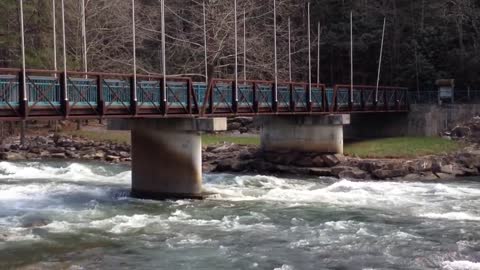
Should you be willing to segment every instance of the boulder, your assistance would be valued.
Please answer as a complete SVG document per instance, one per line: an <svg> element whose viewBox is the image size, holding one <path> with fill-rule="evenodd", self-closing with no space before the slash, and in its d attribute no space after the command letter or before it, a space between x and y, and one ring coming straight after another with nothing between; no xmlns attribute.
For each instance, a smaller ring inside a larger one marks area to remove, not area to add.
<svg viewBox="0 0 480 270"><path fill-rule="evenodd" d="M264 160L260 160L253 163L252 162L252 166L256 171L261 172L270 172L275 171L275 165L269 162L263 161Z"/></svg>
<svg viewBox="0 0 480 270"><path fill-rule="evenodd" d="M217 147L211 150L210 152L215 153L225 152L234 150L235 146L232 144L224 144L222 145Z"/></svg>
<svg viewBox="0 0 480 270"><path fill-rule="evenodd" d="M471 131L469 127L461 126L456 126L451 132L452 136L459 138L464 138L470 136L471 132Z"/></svg>
<svg viewBox="0 0 480 270"><path fill-rule="evenodd" d="M293 164L300 167L313 167L315 166L311 157L309 156L304 156L294 161Z"/></svg>
<svg viewBox="0 0 480 270"><path fill-rule="evenodd" d="M454 178L455 176L450 174L442 173L435 173L435 175L439 178L437 179L444 180L450 180Z"/></svg>
<svg viewBox="0 0 480 270"><path fill-rule="evenodd" d="M251 162L247 161L240 161L233 159L222 159L224 160L219 161L214 171L219 172L241 172L247 169Z"/></svg>
<svg viewBox="0 0 480 270"><path fill-rule="evenodd" d="M310 168L309 170L309 174L312 175L316 176L331 177L335 176L334 174L333 176L332 169L330 168Z"/></svg>
<svg viewBox="0 0 480 270"><path fill-rule="evenodd" d="M3 160L12 161L25 160L26 158L23 154L19 153L11 152L2 152L4 153L0 153L0 159Z"/></svg>
<svg viewBox="0 0 480 270"><path fill-rule="evenodd" d="M382 167L377 161L371 160L360 160L356 166L360 169L365 171L371 173L376 170L381 168Z"/></svg>
<svg viewBox="0 0 480 270"><path fill-rule="evenodd" d="M312 165L315 167L324 167L326 164L322 156L316 156L316 157L312 159Z"/></svg>
<svg viewBox="0 0 480 270"><path fill-rule="evenodd" d="M234 130L238 130L242 127L243 127L242 123L238 122L229 122L227 126L228 130L230 131Z"/></svg>
<svg viewBox="0 0 480 270"><path fill-rule="evenodd" d="M349 171L353 170L353 168L348 166L336 166L331 168L331 172L334 177L340 178L340 174L345 171Z"/></svg>
<svg viewBox="0 0 480 270"><path fill-rule="evenodd" d="M71 158L72 159L80 159L80 155L73 151L67 150L65 153L67 157Z"/></svg>
<svg viewBox="0 0 480 270"><path fill-rule="evenodd" d="M390 179L394 178L403 177L409 174L409 172L407 169L403 168L399 168L395 169L378 169L372 172L373 176L378 179L384 180L385 179Z"/></svg>
<svg viewBox="0 0 480 270"><path fill-rule="evenodd" d="M66 154L64 153L52 153L50 157L52 158L59 159L64 159L66 158Z"/></svg>
<svg viewBox="0 0 480 270"><path fill-rule="evenodd" d="M105 158L105 153L100 151L98 152L96 152L93 156L94 159L101 160Z"/></svg>
<svg viewBox="0 0 480 270"><path fill-rule="evenodd" d="M462 153L458 155L457 154L456 161L468 168L473 168L480 167L480 155L476 155L471 153Z"/></svg>
<svg viewBox="0 0 480 270"><path fill-rule="evenodd" d="M310 163L312 162L305 159L309 157L303 154L295 152L288 153L276 152L268 152L263 155L266 161L271 162L276 164L289 165L293 164L299 166L307 166L304 164L312 164Z"/></svg>
<svg viewBox="0 0 480 270"><path fill-rule="evenodd" d="M406 164L405 164L410 172L415 173L423 172L432 170L432 161L427 159L420 159L418 160L414 160L406 162Z"/></svg>
<svg viewBox="0 0 480 270"><path fill-rule="evenodd" d="M323 159L325 163L328 167L333 167L339 164L340 164L340 160L338 159L337 155L325 155L324 154Z"/></svg>
<svg viewBox="0 0 480 270"><path fill-rule="evenodd" d="M39 155L38 154L30 153L26 153L26 159L32 160L37 159L39 159Z"/></svg>
<svg viewBox="0 0 480 270"><path fill-rule="evenodd" d="M50 152L46 151L41 151L40 156L42 158L49 158L50 156Z"/></svg>
<svg viewBox="0 0 480 270"><path fill-rule="evenodd" d="M347 158L342 154L334 154L335 158L339 161L341 162L339 163L343 163L347 161Z"/></svg>
<svg viewBox="0 0 480 270"><path fill-rule="evenodd" d="M463 173L460 175L456 175L459 176L479 176L480 174L480 172L478 168L468 168L462 167L464 168L460 168L460 171Z"/></svg>
<svg viewBox="0 0 480 270"><path fill-rule="evenodd" d="M66 150L62 147L49 147L45 150L47 151L51 153L51 154L58 153L64 153L65 151Z"/></svg>
<svg viewBox="0 0 480 270"><path fill-rule="evenodd" d="M368 174L364 171L356 168L351 169L353 170L347 170L343 171L338 174L338 177L344 179L354 179L363 180L368 178Z"/></svg>
<svg viewBox="0 0 480 270"><path fill-rule="evenodd" d="M116 162L120 161L120 157L118 156L111 155L107 155L105 158L106 161L111 162Z"/></svg>
<svg viewBox="0 0 480 270"><path fill-rule="evenodd" d="M279 173L295 175L305 175L309 173L309 168L304 168L291 166L281 165L275 165L272 171Z"/></svg>
<svg viewBox="0 0 480 270"><path fill-rule="evenodd" d="M74 143L72 139L66 138L61 138L57 140L56 144L57 146L66 147L74 147Z"/></svg>
<svg viewBox="0 0 480 270"><path fill-rule="evenodd" d="M250 160L255 158L255 155L251 152L248 150L243 150L239 153L238 158L238 159L243 160Z"/></svg>
<svg viewBox="0 0 480 270"><path fill-rule="evenodd" d="M215 167L214 171L219 172L223 172L230 171L232 168L233 164L233 160L231 159L223 159L218 162L216 168Z"/></svg>
<svg viewBox="0 0 480 270"><path fill-rule="evenodd" d="M449 164L448 164L446 165L441 166L439 173L449 174L451 175L460 176L464 176L465 173L466 172L460 169L461 167L457 165Z"/></svg>
<svg viewBox="0 0 480 270"><path fill-rule="evenodd" d="M31 153L36 154L40 154L42 152L40 147L34 147L29 150L30 152Z"/></svg>
<svg viewBox="0 0 480 270"><path fill-rule="evenodd" d="M129 153L125 151L120 151L119 153L120 157L125 158L126 158L130 157L130 153Z"/></svg>

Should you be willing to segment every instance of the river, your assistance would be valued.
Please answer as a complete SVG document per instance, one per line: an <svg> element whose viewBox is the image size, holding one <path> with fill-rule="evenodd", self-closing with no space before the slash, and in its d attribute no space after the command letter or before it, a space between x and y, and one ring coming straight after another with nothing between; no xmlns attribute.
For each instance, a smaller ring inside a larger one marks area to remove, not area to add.
<svg viewBox="0 0 480 270"><path fill-rule="evenodd" d="M217 195L203 201L182 200L159 202L128 198L131 174L128 167L95 163L18 163L0 162L0 269L259 269L480 269L480 179L435 183L356 182L324 178L300 179L242 175L204 175L205 189Z"/></svg>

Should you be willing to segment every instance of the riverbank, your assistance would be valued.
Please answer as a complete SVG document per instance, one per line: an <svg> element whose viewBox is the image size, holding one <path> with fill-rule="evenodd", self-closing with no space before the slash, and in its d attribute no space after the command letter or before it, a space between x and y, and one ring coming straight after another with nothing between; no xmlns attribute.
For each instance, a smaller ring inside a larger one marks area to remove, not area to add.
<svg viewBox="0 0 480 270"><path fill-rule="evenodd" d="M475 142L467 142L457 150L450 149L442 154L434 155L428 155L412 158L363 158L356 156L332 155L319 155L314 153L286 152L263 152L257 144L246 145L224 142L220 144L209 137L210 142L203 150L203 164L204 172L222 172L250 174L279 175L316 176L334 177L341 179L364 180L399 180L432 181L480 175L480 145ZM21 147L18 137L13 137L6 139L0 149L0 159L9 161L34 160L94 160L104 162L129 164L131 160L129 143L120 141L98 141L75 135L48 135L27 137L26 143Z"/></svg>

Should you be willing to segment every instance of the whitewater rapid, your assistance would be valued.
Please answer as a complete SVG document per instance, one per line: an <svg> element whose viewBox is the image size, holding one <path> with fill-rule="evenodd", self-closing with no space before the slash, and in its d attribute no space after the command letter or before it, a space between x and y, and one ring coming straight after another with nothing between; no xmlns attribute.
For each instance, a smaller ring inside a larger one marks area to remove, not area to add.
<svg viewBox="0 0 480 270"><path fill-rule="evenodd" d="M67 262L67 266L82 269L100 268L105 269L150 269L160 264L165 269L307 269L480 269L480 235L478 224L480 220L480 179L442 183L408 182L358 182L325 178L305 179L291 179L266 176L211 174L204 176L204 189L216 194L204 201L185 200L160 202L133 199L129 197L131 173L128 167L95 163L56 163L26 162L22 163L0 162L0 268L31 266L46 270L61 266L60 262Z"/></svg>

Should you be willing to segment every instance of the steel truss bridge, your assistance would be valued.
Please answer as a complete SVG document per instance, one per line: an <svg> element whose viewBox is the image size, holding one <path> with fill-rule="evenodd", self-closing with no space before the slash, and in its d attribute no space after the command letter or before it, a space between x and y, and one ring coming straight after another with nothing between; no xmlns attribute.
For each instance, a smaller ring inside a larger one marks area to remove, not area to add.
<svg viewBox="0 0 480 270"><path fill-rule="evenodd" d="M255 80L241 81L236 84L234 80L213 79L210 84L195 82L190 78L182 77L167 77L166 81L160 76L107 73L62 72L58 71L40 70L0 69L0 121L83 119L193 117L215 117L267 115L305 115L384 112L408 112L407 88L398 87L378 87L362 85L339 85L328 88L323 84L312 84L301 82L277 82Z"/></svg>

